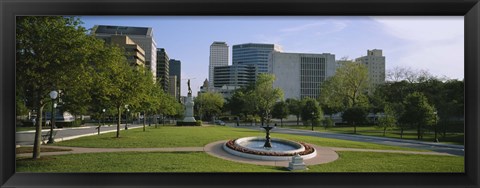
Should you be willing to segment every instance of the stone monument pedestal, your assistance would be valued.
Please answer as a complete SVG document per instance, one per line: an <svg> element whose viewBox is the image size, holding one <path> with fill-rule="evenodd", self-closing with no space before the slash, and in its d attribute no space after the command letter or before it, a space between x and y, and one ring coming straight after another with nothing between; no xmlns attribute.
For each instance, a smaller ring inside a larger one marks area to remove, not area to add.
<svg viewBox="0 0 480 188"><path fill-rule="evenodd" d="M296 154L296 155L292 157L292 161L290 162L289 163L288 169L291 171L296 170L305 170L307 169L305 163L303 162L303 158L301 158L299 154Z"/></svg>
<svg viewBox="0 0 480 188"><path fill-rule="evenodd" d="M188 93L188 94L185 105L185 110L183 122L195 123L196 121L194 117L193 117L194 115L193 110L194 104L191 93Z"/></svg>

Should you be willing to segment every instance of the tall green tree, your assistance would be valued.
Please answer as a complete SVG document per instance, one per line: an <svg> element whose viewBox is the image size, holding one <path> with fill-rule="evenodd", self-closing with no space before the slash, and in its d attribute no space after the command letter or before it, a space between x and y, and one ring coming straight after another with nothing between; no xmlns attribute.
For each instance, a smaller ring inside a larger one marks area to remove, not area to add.
<svg viewBox="0 0 480 188"><path fill-rule="evenodd" d="M354 129L354 134L356 134L356 129L357 125L362 123L366 121L366 118L368 114L366 108L357 106L356 106L346 109L342 115L342 119L346 121L351 125L353 125Z"/></svg>
<svg viewBox="0 0 480 188"><path fill-rule="evenodd" d="M194 102L196 107L196 111L199 115L202 120L202 116L203 118L204 119L211 120L212 117L217 115L221 113L222 108L224 104L224 100L222 95L220 93L212 92L207 92L199 95L195 98Z"/></svg>
<svg viewBox="0 0 480 188"><path fill-rule="evenodd" d="M367 95L370 85L367 67L360 63L351 62L342 64L336 71L335 75L329 78L322 84L321 89L321 94L319 98L321 104L325 107L331 109L344 110L351 107L356 106L368 106L368 100Z"/></svg>
<svg viewBox="0 0 480 188"><path fill-rule="evenodd" d="M141 97L145 91L143 88L145 83L143 78L144 72L140 69L130 66L125 56L123 50L115 46L105 45L104 49L98 49L99 58L94 61L96 75L95 80L96 78L95 86L93 87L94 93L105 105L115 109L117 118L117 127L116 138L120 137L121 114L125 109L125 105L132 106L139 106Z"/></svg>
<svg viewBox="0 0 480 188"><path fill-rule="evenodd" d="M276 102L273 108L272 115L273 118L279 118L281 121L281 126L283 126L283 119L287 117L289 113L287 103L283 101Z"/></svg>
<svg viewBox="0 0 480 188"><path fill-rule="evenodd" d="M82 102L87 105L90 97L85 95L76 97L74 93L78 93L87 91L93 81L89 74L92 69L90 63L99 43L98 40L86 35L87 30L80 25L81 21L77 18L72 17L50 16L18 16L16 22L16 79L17 89L20 90L29 105L29 108L35 110L37 115L33 154L34 159L40 158L41 124L43 121L43 109L51 100L48 96L49 92L53 90L63 90L67 92L65 96L69 102L78 104Z"/></svg>
<svg viewBox="0 0 480 188"><path fill-rule="evenodd" d="M303 106L301 114L302 120L303 121L307 123L308 122L310 122L310 124L313 132L314 129L314 126L318 126L319 124L323 119L323 113L321 107L320 107L318 102L314 99L307 97L302 100Z"/></svg>
<svg viewBox="0 0 480 188"><path fill-rule="evenodd" d="M396 112L393 106L389 104L386 104L384 108L384 116L379 117L378 124L377 126L383 129L383 136L385 136L386 132L387 129L391 129L396 126L397 122L397 117Z"/></svg>
<svg viewBox="0 0 480 188"><path fill-rule="evenodd" d="M302 109L302 102L296 99L290 98L285 100L287 101L286 102L288 107L289 113L296 116L297 120L297 127L299 124L299 120L301 115Z"/></svg>
<svg viewBox="0 0 480 188"><path fill-rule="evenodd" d="M283 91L278 88L273 88L273 83L275 79L275 75L264 73L258 75L257 80L255 83L255 87L251 94L251 98L250 99L253 103L255 110L261 118L261 123L263 127L265 119L269 120L274 104L283 97Z"/></svg>
<svg viewBox="0 0 480 188"><path fill-rule="evenodd" d="M408 124L412 126L417 128L417 139L423 139L424 126L430 126L434 125L435 117L434 111L434 107L428 103L428 100L425 95L419 92L414 92L406 97L403 104L405 108L404 112L399 120L401 123Z"/></svg>

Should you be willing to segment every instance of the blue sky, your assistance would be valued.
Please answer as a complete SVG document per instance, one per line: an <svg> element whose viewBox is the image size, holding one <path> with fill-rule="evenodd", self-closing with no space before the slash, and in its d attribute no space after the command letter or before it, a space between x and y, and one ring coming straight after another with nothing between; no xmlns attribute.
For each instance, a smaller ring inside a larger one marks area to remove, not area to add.
<svg viewBox="0 0 480 188"><path fill-rule="evenodd" d="M386 60L386 70L396 67L406 67L427 70L432 74L438 76L445 76L452 79L464 79L464 20L462 16L448 17L444 16L426 17L381 17L311 16L307 17L301 16L290 17L280 16L275 17L241 16L232 17L218 16L157 16L153 17L139 16L82 16L81 19L88 30L95 25L108 25L152 27L158 48L165 48L170 58L180 60L182 64L182 79L190 78L194 96L208 76L209 47L213 41L226 41L230 48L229 56L231 65L231 47L236 44L247 43L273 43L282 46L284 52L317 53L330 53L335 54L336 59L347 57L351 59L366 55L367 49L382 49ZM186 95L187 89L186 80L182 80L182 95Z"/></svg>

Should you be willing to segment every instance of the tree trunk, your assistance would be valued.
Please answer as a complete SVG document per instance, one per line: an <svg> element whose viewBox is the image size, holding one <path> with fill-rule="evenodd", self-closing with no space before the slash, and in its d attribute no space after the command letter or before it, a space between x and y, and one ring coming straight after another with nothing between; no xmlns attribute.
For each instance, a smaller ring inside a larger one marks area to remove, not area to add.
<svg viewBox="0 0 480 188"><path fill-rule="evenodd" d="M35 128L36 131L35 132L34 143L32 159L39 159L40 157L41 134L43 117L42 116L44 106L43 105L41 102L38 102L37 106L38 106L37 110L37 114Z"/></svg>
<svg viewBox="0 0 480 188"><path fill-rule="evenodd" d="M299 115L296 115L297 119L297 127L299 124Z"/></svg>
<svg viewBox="0 0 480 188"><path fill-rule="evenodd" d="M421 129L420 125L421 124L417 125L417 139L420 140L421 138L421 131L420 133Z"/></svg>
<svg viewBox="0 0 480 188"><path fill-rule="evenodd" d="M401 130L400 136L401 140L403 137L403 133L404 129L402 127Z"/></svg>
<svg viewBox="0 0 480 188"><path fill-rule="evenodd" d="M383 133L383 137L385 137L386 129L386 127L384 127Z"/></svg>
<svg viewBox="0 0 480 188"><path fill-rule="evenodd" d="M353 122L354 130L354 134L356 134L356 127L355 122Z"/></svg>
<svg viewBox="0 0 480 188"><path fill-rule="evenodd" d="M147 125L146 124L147 113L145 111L144 113L143 122L143 126Z"/></svg>
<svg viewBox="0 0 480 188"><path fill-rule="evenodd" d="M118 114L117 125L117 129L116 138L119 138L120 134L120 130L121 118L121 106L118 106L117 109Z"/></svg>
<svg viewBox="0 0 480 188"><path fill-rule="evenodd" d="M283 118L281 118L281 127L283 127Z"/></svg>

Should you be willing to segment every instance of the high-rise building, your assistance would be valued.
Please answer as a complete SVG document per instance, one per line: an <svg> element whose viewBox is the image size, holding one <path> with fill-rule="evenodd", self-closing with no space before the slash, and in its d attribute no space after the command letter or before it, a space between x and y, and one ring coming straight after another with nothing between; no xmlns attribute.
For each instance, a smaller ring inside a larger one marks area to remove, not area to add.
<svg viewBox="0 0 480 188"><path fill-rule="evenodd" d="M228 45L224 42L213 42L210 47L209 66L209 79L210 85L214 85L215 80L214 79L214 67L221 66L227 66L228 64Z"/></svg>
<svg viewBox="0 0 480 188"><path fill-rule="evenodd" d="M384 84L385 82L385 56L382 55L382 50L376 49L372 49L374 50L367 50L367 56L363 56L355 59L355 61L363 64L367 66L369 77L370 83L372 84L373 88L378 85Z"/></svg>
<svg viewBox="0 0 480 188"><path fill-rule="evenodd" d="M181 61L179 60L174 59L170 59L169 64L169 72L170 76L176 76L176 80L175 84L177 89L176 93L178 93L178 95L177 99L180 100L181 90ZM174 81L173 83L171 79L170 81L170 85L173 84L174 84Z"/></svg>
<svg viewBox="0 0 480 188"><path fill-rule="evenodd" d="M138 45L126 35L113 35L109 37L105 37L99 38L103 40L108 44L111 44L121 48L125 49L125 56L127 57L127 61L132 65L136 66L140 66L144 67L145 65L145 51Z"/></svg>
<svg viewBox="0 0 480 188"><path fill-rule="evenodd" d="M318 54L296 53L292 53L272 52L269 57L268 66L269 73L274 74L276 79L273 84L274 87L282 89L284 93L284 99L290 98L301 99L306 98L304 97L318 98L320 94L320 86L327 78L333 76L336 70L335 55L327 53Z"/></svg>
<svg viewBox="0 0 480 188"><path fill-rule="evenodd" d="M179 101L180 99L180 93L178 93L178 88L176 83L178 78L177 77L176 75L170 75L169 78L170 82L169 87L169 89L168 93L172 96Z"/></svg>
<svg viewBox="0 0 480 188"><path fill-rule="evenodd" d="M236 64L238 65L224 66L218 66L214 68L214 81L215 79L214 86L215 88L219 88L225 86L242 87L255 82L257 73L256 66L254 65L244 65Z"/></svg>
<svg viewBox="0 0 480 188"><path fill-rule="evenodd" d="M271 52L283 52L281 46L274 44L247 43L245 44L232 45L232 64L235 65L237 64L242 65L252 65L256 66L259 73L268 73L268 57Z"/></svg>
<svg viewBox="0 0 480 188"><path fill-rule="evenodd" d="M156 66L157 81L159 81L164 91L167 92L169 91L169 85L170 81L169 80L170 76L169 71L169 58L167 53L164 48L158 48L157 51L157 68Z"/></svg>
<svg viewBox="0 0 480 188"><path fill-rule="evenodd" d="M114 35L126 35L138 45L145 51L145 65L152 73L155 81L156 77L156 47L157 45L154 39L153 33L153 29L150 27L139 27L119 26L99 25L95 25L92 29L91 34L99 38L106 38L110 37Z"/></svg>

